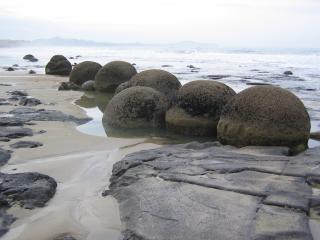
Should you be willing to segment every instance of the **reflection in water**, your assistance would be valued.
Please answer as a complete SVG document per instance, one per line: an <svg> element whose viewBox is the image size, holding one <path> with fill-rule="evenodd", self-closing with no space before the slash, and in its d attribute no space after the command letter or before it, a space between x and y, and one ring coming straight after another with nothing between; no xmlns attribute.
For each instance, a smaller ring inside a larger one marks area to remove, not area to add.
<svg viewBox="0 0 320 240"><path fill-rule="evenodd" d="M114 95L109 93L91 92L85 92L83 96L74 103L83 108L86 112L93 120L85 124L78 126L78 130L84 133L91 135L112 137L121 138L146 138L146 141L159 144L166 144L183 143L193 141L214 141L215 139L210 138L206 138L188 137L174 134L163 129L123 129L113 128L108 125L103 119L103 114L106 107L108 103ZM309 147L315 147L320 145L320 141L309 139ZM315 121L311 121L312 131L319 131L319 127Z"/></svg>
<svg viewBox="0 0 320 240"><path fill-rule="evenodd" d="M150 142L160 144L165 144L184 143L192 141L211 141L216 140L211 138L195 138L182 136L174 134L169 132L164 129L122 129L114 128L108 125L103 119L103 114L105 109L113 94L94 92L85 92L83 96L74 103L83 108L86 112L93 120L85 124L78 126L78 130L84 133L92 135L101 136L113 137L120 138L147 138L146 142Z"/></svg>

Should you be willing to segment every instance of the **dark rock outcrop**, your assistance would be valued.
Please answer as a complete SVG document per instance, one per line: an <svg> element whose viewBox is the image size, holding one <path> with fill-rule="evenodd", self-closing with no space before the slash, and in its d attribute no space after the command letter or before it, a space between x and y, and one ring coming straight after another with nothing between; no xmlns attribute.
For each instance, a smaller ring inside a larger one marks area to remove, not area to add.
<svg viewBox="0 0 320 240"><path fill-rule="evenodd" d="M102 67L100 64L92 61L85 61L76 65L72 70L70 74L70 82L72 82L77 85L80 86L87 81L92 80L94 80L97 73Z"/></svg>
<svg viewBox="0 0 320 240"><path fill-rule="evenodd" d="M130 63L122 61L114 61L107 64L101 68L98 72L95 77L95 88L97 91L106 92L114 92L117 87L121 84L131 79L137 72L135 68Z"/></svg>
<svg viewBox="0 0 320 240"><path fill-rule="evenodd" d="M20 99L19 104L19 105L24 106L36 106L42 104L42 102L38 99L30 97L24 97Z"/></svg>
<svg viewBox="0 0 320 240"><path fill-rule="evenodd" d="M71 82L61 82L58 88L59 91L66 91L70 90L77 91L81 90L81 86L79 86Z"/></svg>
<svg viewBox="0 0 320 240"><path fill-rule="evenodd" d="M33 209L37 207L44 207L47 202L54 196L56 189L57 185L56 181L52 178L48 176L43 174L30 172L31 173L4 174L0 172L0 236L6 233L9 229L9 227L15 220L14 216L6 214L6 210L14 205L18 204L22 207L28 209Z"/></svg>
<svg viewBox="0 0 320 240"><path fill-rule="evenodd" d="M310 137L311 139L320 140L320 132L312 132L311 134L310 132Z"/></svg>
<svg viewBox="0 0 320 240"><path fill-rule="evenodd" d="M5 127L1 126L0 129L0 137L5 137L11 139L21 138L27 136L32 136L33 134L33 133L32 129L28 128L20 127Z"/></svg>
<svg viewBox="0 0 320 240"><path fill-rule="evenodd" d="M43 146L43 144L39 142L33 141L19 141L15 143L10 145L10 147L15 149L22 148L34 148L38 147Z"/></svg>
<svg viewBox="0 0 320 240"><path fill-rule="evenodd" d="M70 73L72 69L72 66L68 59L62 55L54 55L47 64L45 68L45 73L51 75L69 76Z"/></svg>
<svg viewBox="0 0 320 240"><path fill-rule="evenodd" d="M15 71L15 69L13 67L9 67L5 70L8 71Z"/></svg>
<svg viewBox="0 0 320 240"><path fill-rule="evenodd" d="M69 122L73 122L77 124L83 124L91 120L91 118L78 118L71 115L69 115L59 111L53 110L38 109L32 108L21 107L8 112L8 113L14 115L11 117L0 117L0 126L2 125L1 122L3 122L7 124L12 126L12 124L20 124L18 123L24 124L33 121L54 121Z"/></svg>
<svg viewBox="0 0 320 240"><path fill-rule="evenodd" d="M218 126L218 140L222 143L240 147L249 145L272 146L287 146L292 148L293 153L300 152L306 149L310 131L310 118L303 104L295 95L288 91L274 86L256 86L247 89L239 93L228 102L223 109Z"/></svg>
<svg viewBox="0 0 320 240"><path fill-rule="evenodd" d="M120 128L147 128L160 127L164 125L165 112L168 106L167 102L165 98L162 94L155 90L151 88L147 87L131 87L115 95L110 101L107 106L104 116L104 121L109 125L113 127Z"/></svg>
<svg viewBox="0 0 320 240"><path fill-rule="evenodd" d="M313 239L308 223L308 213L311 206L310 201L317 203L310 187L306 179L320 177L319 166L319 160L320 148L311 149L295 157L289 157L279 154L279 148L275 147L264 148L248 147L241 149L230 147L223 147L217 143L190 143L182 145L173 145L157 149L138 152L128 155L122 160L114 165L111 179L110 192L119 202L121 219L125 228L123 233L124 239L159 240L173 239L177 240L212 239L220 240L231 239L239 240L274 239L282 239L309 240Z"/></svg>
<svg viewBox="0 0 320 240"><path fill-rule="evenodd" d="M293 72L291 71L286 71L282 74L287 75L293 75Z"/></svg>
<svg viewBox="0 0 320 240"><path fill-rule="evenodd" d="M2 166L6 164L9 160L11 157L11 152L7 150L5 150L1 148L0 149L0 166Z"/></svg>
<svg viewBox="0 0 320 240"><path fill-rule="evenodd" d="M29 72L27 73L31 74L35 74L37 73L33 70L29 70Z"/></svg>
<svg viewBox="0 0 320 240"><path fill-rule="evenodd" d="M31 62L38 62L38 59L33 56L34 55L28 54L24 56L23 59Z"/></svg>

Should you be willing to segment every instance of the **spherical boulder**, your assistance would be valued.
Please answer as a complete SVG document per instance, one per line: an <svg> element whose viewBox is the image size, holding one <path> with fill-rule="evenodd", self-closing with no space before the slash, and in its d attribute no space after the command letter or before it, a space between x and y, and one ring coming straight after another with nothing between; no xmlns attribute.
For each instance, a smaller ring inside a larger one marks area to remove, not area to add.
<svg viewBox="0 0 320 240"><path fill-rule="evenodd" d="M208 80L196 80L188 83L181 87L178 92L177 103L175 107L169 110L166 114L166 124L168 129L177 133L190 136L216 136L216 130L222 108L236 93L231 88L224 84L216 81Z"/></svg>
<svg viewBox="0 0 320 240"><path fill-rule="evenodd" d="M175 99L176 97L177 92L181 86L181 84L177 78L172 74L166 71L157 69L153 69L149 70L146 70L139 73L132 77L129 83L119 86L120 90L118 88L117 91L118 92L126 88L133 86L141 86L150 87L158 91L166 96L170 101Z"/></svg>
<svg viewBox="0 0 320 240"><path fill-rule="evenodd" d="M109 126L117 128L146 128L159 127L164 126L165 113L167 109L167 102L165 98L162 94L155 90L151 88L147 87L132 87L127 89L126 89L117 94L111 99L106 108L103 119Z"/></svg>
<svg viewBox="0 0 320 240"><path fill-rule="evenodd" d="M178 105L192 115L206 115L214 117L218 120L223 106L236 94L235 91L226 85L220 82L209 80L198 80L187 83L178 91Z"/></svg>
<svg viewBox="0 0 320 240"><path fill-rule="evenodd" d="M46 66L45 69L46 74L55 75L68 76L70 73L72 69L72 65L71 64L67 59L67 58L61 55L54 55L50 60Z"/></svg>
<svg viewBox="0 0 320 240"><path fill-rule="evenodd" d="M80 86L87 81L92 80L94 80L97 73L102 67L100 64L92 61L85 61L75 65L70 74L70 82L72 82Z"/></svg>
<svg viewBox="0 0 320 240"><path fill-rule="evenodd" d="M122 61L114 61L107 64L101 68L98 72L95 77L95 86L96 90L103 92L114 92L115 90L120 84L129 80L137 73L136 69L130 63Z"/></svg>
<svg viewBox="0 0 320 240"><path fill-rule="evenodd" d="M96 83L92 80L90 80L85 82L81 85L81 89L84 91L94 91L95 89L94 84Z"/></svg>
<svg viewBox="0 0 320 240"><path fill-rule="evenodd" d="M303 104L295 95L288 91L278 87L272 86L256 86L247 89L241 92L231 99L223 108L217 130L218 140L222 143L241 147L249 145L270 146L287 146L294 152L299 152L306 149L309 137L310 129L310 118Z"/></svg>

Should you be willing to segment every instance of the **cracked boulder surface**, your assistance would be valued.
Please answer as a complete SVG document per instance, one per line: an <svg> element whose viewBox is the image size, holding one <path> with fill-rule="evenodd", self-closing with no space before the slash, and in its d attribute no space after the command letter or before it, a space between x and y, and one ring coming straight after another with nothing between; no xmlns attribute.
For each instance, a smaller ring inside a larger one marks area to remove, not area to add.
<svg viewBox="0 0 320 240"><path fill-rule="evenodd" d="M33 209L37 207L44 207L47 202L53 197L56 191L57 184L54 179L46 175L38 173L32 172L24 173L8 174L0 172L0 237L4 234L9 230L9 226L15 221L14 217L6 212L7 209L15 205L18 205L26 209Z"/></svg>
<svg viewBox="0 0 320 240"><path fill-rule="evenodd" d="M317 185L320 181L320 148L314 148L292 158L282 154L284 148L271 147L265 148L256 148L255 152L250 151L250 147L246 148L247 151L227 146L221 146L217 143L191 143L180 145L172 145L157 149L142 151L128 155L122 160L114 165L110 186L110 192L119 202L121 220L124 226L123 239L152 240L225 239L260 239L313 239L309 226L309 214L311 202L320 204L319 198L312 193L312 184Z"/></svg>

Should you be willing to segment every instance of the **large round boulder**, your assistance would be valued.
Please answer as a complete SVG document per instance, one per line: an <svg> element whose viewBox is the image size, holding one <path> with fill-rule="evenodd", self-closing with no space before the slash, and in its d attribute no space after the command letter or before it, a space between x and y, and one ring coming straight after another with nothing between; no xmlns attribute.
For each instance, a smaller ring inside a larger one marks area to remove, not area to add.
<svg viewBox="0 0 320 240"><path fill-rule="evenodd" d="M135 68L130 63L122 61L114 61L107 64L101 68L98 72L95 77L95 86L96 90L103 92L114 92L115 90L120 84L125 82L131 79L137 72Z"/></svg>
<svg viewBox="0 0 320 240"><path fill-rule="evenodd" d="M54 55L47 64L45 68L45 70L46 74L55 75L68 76L70 73L72 69L72 65L71 64L67 59L67 58L62 55Z"/></svg>
<svg viewBox="0 0 320 240"><path fill-rule="evenodd" d="M165 98L162 94L155 90L151 88L147 87L131 87L117 94L111 99L106 108L103 121L105 121L109 126L119 128L145 128L160 127L164 125L165 113L167 109L167 102Z"/></svg>
<svg viewBox="0 0 320 240"><path fill-rule="evenodd" d="M181 87L178 92L177 102L176 106L166 112L166 124L168 129L177 133L190 136L216 136L218 123L222 109L227 102L236 94L230 87L222 83L210 80L196 80L188 83Z"/></svg>
<svg viewBox="0 0 320 240"><path fill-rule="evenodd" d="M141 86L150 87L158 91L166 96L170 101L175 99L176 97L177 92L181 86L181 84L177 78L172 74L166 71L157 69L152 69L150 70L146 70L139 73L132 77L132 79L127 83L120 85L116 92L119 92L126 88L134 86Z"/></svg>
<svg viewBox="0 0 320 240"><path fill-rule="evenodd" d="M222 143L241 147L249 145L274 146L286 146L295 152L300 152L307 148L310 130L310 118L303 104L295 95L288 91L278 87L272 86L256 86L247 89L239 93L226 104L222 112L218 126L218 140Z"/></svg>
<svg viewBox="0 0 320 240"><path fill-rule="evenodd" d="M98 63L91 61L85 61L75 65L70 74L70 82L72 82L80 86L87 81L96 79L95 78L95 76L102 66Z"/></svg>

